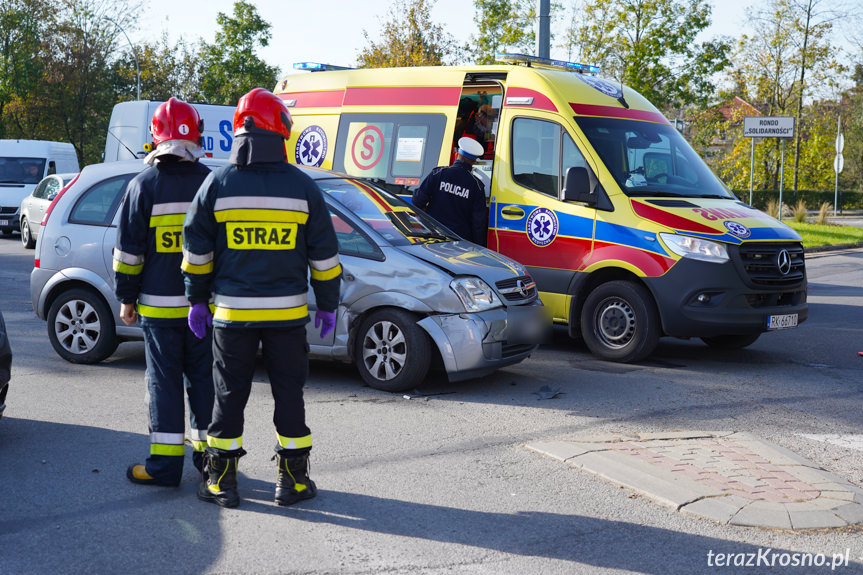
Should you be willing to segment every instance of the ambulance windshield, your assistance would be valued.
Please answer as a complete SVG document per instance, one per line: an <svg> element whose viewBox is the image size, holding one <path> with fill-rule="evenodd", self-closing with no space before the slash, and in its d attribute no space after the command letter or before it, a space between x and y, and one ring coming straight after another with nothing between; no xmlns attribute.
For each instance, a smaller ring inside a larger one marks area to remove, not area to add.
<svg viewBox="0 0 863 575"><path fill-rule="evenodd" d="M575 117L576 121L610 173L628 196L704 197L737 199L712 172L673 126L635 120L588 117Z"/></svg>

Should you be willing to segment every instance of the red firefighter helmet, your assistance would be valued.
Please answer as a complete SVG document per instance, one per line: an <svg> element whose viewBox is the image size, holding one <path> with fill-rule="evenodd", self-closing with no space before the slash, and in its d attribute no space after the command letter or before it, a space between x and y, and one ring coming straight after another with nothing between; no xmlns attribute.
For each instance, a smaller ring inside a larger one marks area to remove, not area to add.
<svg viewBox="0 0 863 575"><path fill-rule="evenodd" d="M292 122L289 111L283 101L273 93L263 88L255 88L239 99L234 117L234 131L237 135L258 130L263 130L276 133L289 140Z"/></svg>
<svg viewBox="0 0 863 575"><path fill-rule="evenodd" d="M192 105L172 97L168 101L161 104L157 107L153 115L150 131L156 145L169 140L187 140L200 145L202 140L203 121L196 109Z"/></svg>

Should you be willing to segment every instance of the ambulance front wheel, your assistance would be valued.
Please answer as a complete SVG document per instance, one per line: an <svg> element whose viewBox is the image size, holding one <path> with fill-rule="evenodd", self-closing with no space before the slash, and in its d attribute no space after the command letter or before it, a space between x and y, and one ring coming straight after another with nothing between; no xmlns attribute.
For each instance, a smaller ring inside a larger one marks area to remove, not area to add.
<svg viewBox="0 0 863 575"><path fill-rule="evenodd" d="M651 354L657 346L661 334L658 314L651 296L645 287L635 283L626 281L613 281L597 286L587 297L581 315L581 330L584 341L593 354L605 360L620 362L633 362L641 360Z"/></svg>

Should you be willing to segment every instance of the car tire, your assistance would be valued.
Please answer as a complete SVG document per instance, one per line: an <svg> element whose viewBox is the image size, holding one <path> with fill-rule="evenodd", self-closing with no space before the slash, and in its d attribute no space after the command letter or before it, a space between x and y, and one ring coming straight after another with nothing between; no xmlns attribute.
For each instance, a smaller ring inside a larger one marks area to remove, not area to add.
<svg viewBox="0 0 863 575"><path fill-rule="evenodd" d="M49 339L56 352L64 359L72 363L83 364L91 364L103 361L115 351L119 342L117 337L113 318L108 307L97 293L88 289L75 288L61 293L50 306L47 318L47 323Z"/></svg>
<svg viewBox="0 0 863 575"><path fill-rule="evenodd" d="M706 337L701 338L703 342L712 348L729 350L745 348L753 343L760 337L761 333L735 335L734 334Z"/></svg>
<svg viewBox="0 0 863 575"><path fill-rule="evenodd" d="M21 219L20 231L21 233L21 238L23 246L27 249L34 249L36 242L32 234L29 223L28 219L25 217Z"/></svg>
<svg viewBox="0 0 863 575"><path fill-rule="evenodd" d="M651 296L645 287L630 281L612 281L596 287L586 298L581 317L581 331L585 343L593 354L605 360L620 362L635 362L647 357L655 350L661 334L658 313Z"/></svg>
<svg viewBox="0 0 863 575"><path fill-rule="evenodd" d="M417 317L402 310L388 308L375 311L363 320L355 336L355 363L363 379L370 387L384 391L395 392L410 390L420 385L428 373L431 357L431 343L427 335L417 324Z"/></svg>

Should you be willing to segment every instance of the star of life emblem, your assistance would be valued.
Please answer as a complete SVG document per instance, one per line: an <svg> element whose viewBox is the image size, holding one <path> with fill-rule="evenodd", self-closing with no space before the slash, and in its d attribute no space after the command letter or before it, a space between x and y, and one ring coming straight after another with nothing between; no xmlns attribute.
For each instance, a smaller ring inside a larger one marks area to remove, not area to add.
<svg viewBox="0 0 863 575"><path fill-rule="evenodd" d="M558 221L554 212L546 208L539 207L532 211L527 219L527 233L529 241L539 247L545 247L551 244L554 240L558 232Z"/></svg>
<svg viewBox="0 0 863 575"><path fill-rule="evenodd" d="M303 130L298 139L296 144L295 153L296 163L307 166L320 167L326 157L327 147L327 139L325 131L319 126L313 125Z"/></svg>

